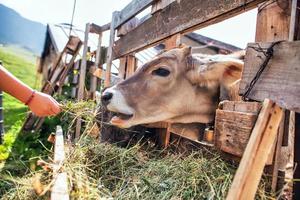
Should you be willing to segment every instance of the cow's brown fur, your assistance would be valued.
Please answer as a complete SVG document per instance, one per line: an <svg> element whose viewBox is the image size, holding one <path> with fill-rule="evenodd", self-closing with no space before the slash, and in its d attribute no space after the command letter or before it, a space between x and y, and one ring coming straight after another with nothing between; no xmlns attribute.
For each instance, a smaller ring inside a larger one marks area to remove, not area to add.
<svg viewBox="0 0 300 200"><path fill-rule="evenodd" d="M190 47L183 47L170 50L159 55L138 69L132 77L116 85L116 89L121 92L125 99L127 104L134 110L134 117L117 125L123 127L128 127L139 124L150 123L161 121L181 123L201 122L206 123L213 121L216 107L217 107L221 85L228 91L232 84L240 78L243 65L243 62L238 59L239 55L231 55L227 56L221 55L216 55L212 56L206 55L192 55ZM163 68L167 69L171 72L169 76L164 77L153 75L152 72L159 68Z"/></svg>

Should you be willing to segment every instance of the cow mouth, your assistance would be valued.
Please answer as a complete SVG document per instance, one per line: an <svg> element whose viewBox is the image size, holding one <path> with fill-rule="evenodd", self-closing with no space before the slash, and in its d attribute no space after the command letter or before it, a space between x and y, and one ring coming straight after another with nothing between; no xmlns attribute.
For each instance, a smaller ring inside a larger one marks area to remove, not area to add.
<svg viewBox="0 0 300 200"><path fill-rule="evenodd" d="M110 121L111 124L122 127L124 123L132 118L133 118L134 115L132 114L128 114L116 112L113 112L113 116L111 120Z"/></svg>

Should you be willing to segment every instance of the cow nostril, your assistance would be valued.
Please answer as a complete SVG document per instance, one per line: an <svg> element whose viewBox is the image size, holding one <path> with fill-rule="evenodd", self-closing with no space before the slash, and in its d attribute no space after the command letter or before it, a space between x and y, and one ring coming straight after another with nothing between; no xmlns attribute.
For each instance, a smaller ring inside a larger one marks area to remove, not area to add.
<svg viewBox="0 0 300 200"><path fill-rule="evenodd" d="M105 92L102 96L101 99L104 104L108 104L111 99L112 99L113 95L113 94L109 92Z"/></svg>

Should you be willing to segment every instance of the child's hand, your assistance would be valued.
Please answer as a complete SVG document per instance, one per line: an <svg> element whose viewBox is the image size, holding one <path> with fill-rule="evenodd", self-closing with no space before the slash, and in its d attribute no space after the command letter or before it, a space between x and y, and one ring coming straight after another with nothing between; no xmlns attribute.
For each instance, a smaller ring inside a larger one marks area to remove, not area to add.
<svg viewBox="0 0 300 200"><path fill-rule="evenodd" d="M51 116L57 115L57 114L61 112L61 110L59 106L59 103L52 97L51 96L44 93L39 92L35 92L35 93L32 99L28 105L31 111L36 115L40 117Z"/></svg>

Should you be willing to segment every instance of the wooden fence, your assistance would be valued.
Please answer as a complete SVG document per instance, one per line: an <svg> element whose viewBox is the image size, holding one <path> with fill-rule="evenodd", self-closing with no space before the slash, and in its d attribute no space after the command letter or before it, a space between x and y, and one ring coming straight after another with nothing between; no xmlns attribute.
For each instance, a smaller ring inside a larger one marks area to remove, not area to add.
<svg viewBox="0 0 300 200"><path fill-rule="evenodd" d="M123 9L113 13L110 28L110 40L107 57L107 66L105 80L105 86L110 86L112 60L120 58L121 62L119 77L127 77L122 74L134 73L135 62L128 62L125 69L121 61L131 59L139 51L164 42L169 49L178 45L181 35L219 22L247 11L254 8L258 8L255 42L260 42L261 46L268 46L267 42L282 40L287 40L291 41L300 39L299 20L299 9L300 2L296 0L280 0L276 1L258 0L230 0L226 1L194 0L175 1L171 0L134 0ZM277 189L278 172L284 171L286 177L293 177L293 167L287 166L295 166L294 159L294 146L299 146L299 142L295 140L295 119L299 122L299 114L294 114L300 109L298 68L293 67L300 64L298 60L295 64L288 61L289 68L284 68L285 64L275 66L275 63L284 60L275 55L273 59L280 59L269 63L270 70L251 92L248 98L263 102L263 107L250 137L238 171L227 199L253 199L262 171L267 163L271 163L272 185L273 190ZM127 22L151 5L152 13L141 23L115 41L115 35ZM245 93L245 88L250 82L257 68L251 68L253 63L246 59L241 87L237 92L241 94ZM161 135L164 135L164 145L168 143L170 131L173 125L161 123L158 127L164 130ZM255 177L249 178L247 174L258 173ZM268 125L273 127L272 130L264 129ZM278 106L282 106L287 111L283 111ZM263 159L253 160L254 156ZM285 89L281 84L286 84ZM276 52L281 51L277 47ZM296 60L298 55L294 53ZM266 151L266 147L272 149ZM246 190L251 192L244 194ZM289 55L287 60L291 60ZM263 144L258 142L263 140ZM297 44L293 43L290 47ZM267 100L269 98L274 101Z"/></svg>

